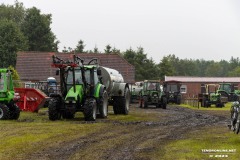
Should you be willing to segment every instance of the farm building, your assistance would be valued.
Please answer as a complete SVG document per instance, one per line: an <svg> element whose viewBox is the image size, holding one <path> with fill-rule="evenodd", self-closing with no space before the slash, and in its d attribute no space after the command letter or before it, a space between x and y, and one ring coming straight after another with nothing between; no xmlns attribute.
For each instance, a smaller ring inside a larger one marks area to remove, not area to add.
<svg viewBox="0 0 240 160"><path fill-rule="evenodd" d="M55 77L59 82L59 76L55 75L56 71L56 68L52 68L51 66L52 60L52 56L55 55L64 60L73 60L73 54L67 53L42 52L19 52L17 53L17 57L16 70L17 70L21 80L24 81L30 81L34 82L41 81L46 81L48 77ZM123 76L125 82L130 83L134 83L135 81L135 70L134 66L130 64L123 58L120 55L116 54L90 54L76 53L76 55L84 59L88 62L89 60L93 58L97 58L99 63L99 65L115 69L120 72Z"/></svg>
<svg viewBox="0 0 240 160"><path fill-rule="evenodd" d="M181 86L181 92L183 96L183 98L188 97L197 97L200 92L201 94L201 84L218 84L223 82L226 83L231 83L235 85L239 90L240 86L240 77L197 77L179 76L165 76L165 81L180 81L182 85Z"/></svg>

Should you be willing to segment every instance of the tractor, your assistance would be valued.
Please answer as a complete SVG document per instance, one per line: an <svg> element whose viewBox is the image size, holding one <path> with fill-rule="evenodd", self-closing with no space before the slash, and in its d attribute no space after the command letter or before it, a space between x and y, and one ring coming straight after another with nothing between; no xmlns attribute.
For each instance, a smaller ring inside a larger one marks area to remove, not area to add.
<svg viewBox="0 0 240 160"><path fill-rule="evenodd" d="M70 119L74 118L76 112L81 111L84 115L85 121L95 121L97 116L103 118L107 118L108 102L108 96L105 85L101 84L98 77L100 76L101 72L95 65L96 59L91 59L86 66L83 64L84 60L74 55L73 58L73 62L61 60L59 57L53 56L53 60L52 67L58 68L55 75L60 75L60 93L54 93L50 95L51 99L50 99L48 107L49 111L49 120L57 120L61 119L61 117L66 119Z"/></svg>
<svg viewBox="0 0 240 160"><path fill-rule="evenodd" d="M12 71L5 68L1 68L3 69L0 69L0 120L7 120L9 119L16 120L18 119L20 115L20 111L19 107L15 104L17 99L17 96L14 91L12 77L11 73Z"/></svg>
<svg viewBox="0 0 240 160"><path fill-rule="evenodd" d="M218 107L224 107L224 104L227 103L227 98L223 95L221 95L221 94L217 92L218 85L214 84L202 84L201 87L201 93L199 95L199 101L201 102L201 106L204 107L209 107L213 104L217 105L215 106Z"/></svg>
<svg viewBox="0 0 240 160"><path fill-rule="evenodd" d="M148 108L148 105L156 105L157 108L163 107L161 108L166 109L167 104L167 100L166 96L161 88L161 86L160 81L156 80L145 80L143 83L143 88L140 92L140 96L139 105L140 108L145 107L143 108Z"/></svg>
<svg viewBox="0 0 240 160"><path fill-rule="evenodd" d="M239 101L240 99L239 100L240 94L240 90L237 90L237 86L236 88L235 85L231 83L220 83L219 86L218 91L216 92L220 93L225 96L228 97L228 101L230 102L235 101Z"/></svg>
<svg viewBox="0 0 240 160"><path fill-rule="evenodd" d="M163 87L165 93L167 98L167 102L170 103L181 104L181 98L182 98L180 90L181 84L179 81L165 81Z"/></svg>

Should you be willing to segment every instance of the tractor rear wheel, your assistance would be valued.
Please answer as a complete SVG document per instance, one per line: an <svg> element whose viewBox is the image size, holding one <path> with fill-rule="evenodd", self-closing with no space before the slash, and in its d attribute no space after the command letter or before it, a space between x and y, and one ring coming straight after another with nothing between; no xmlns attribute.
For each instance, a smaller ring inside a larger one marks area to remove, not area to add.
<svg viewBox="0 0 240 160"><path fill-rule="evenodd" d="M61 114L60 109L61 103L59 99L60 98L54 98L56 97L52 98L49 100L48 110L49 114L49 120L57 120L61 119Z"/></svg>
<svg viewBox="0 0 240 160"><path fill-rule="evenodd" d="M86 99L85 104L84 102L83 110L85 121L95 121L96 119L97 106L96 101L94 98L88 98L90 99Z"/></svg>
<svg viewBox="0 0 240 160"><path fill-rule="evenodd" d="M9 119L13 119L17 120L18 119L20 115L20 111L19 107L15 104L11 104L13 105L9 106L10 115Z"/></svg>
<svg viewBox="0 0 240 160"><path fill-rule="evenodd" d="M148 97L146 96L144 96L143 99L144 108L148 108Z"/></svg>
<svg viewBox="0 0 240 160"><path fill-rule="evenodd" d="M0 120L5 120L9 119L10 115L10 112L8 107L4 104L0 104Z"/></svg>
<svg viewBox="0 0 240 160"><path fill-rule="evenodd" d="M108 95L106 90L104 90L104 93L103 91L101 98L100 96L99 105L99 114L100 112L99 116L102 118L106 118L108 114Z"/></svg>

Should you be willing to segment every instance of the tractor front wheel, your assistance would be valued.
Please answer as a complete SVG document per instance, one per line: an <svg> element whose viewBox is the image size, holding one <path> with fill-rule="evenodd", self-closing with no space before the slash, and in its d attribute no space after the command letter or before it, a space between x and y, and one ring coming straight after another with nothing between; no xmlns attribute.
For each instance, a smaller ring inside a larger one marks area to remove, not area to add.
<svg viewBox="0 0 240 160"><path fill-rule="evenodd" d="M49 115L49 120L57 120L61 119L60 104L61 106L59 98L51 98L49 101L48 109Z"/></svg>
<svg viewBox="0 0 240 160"><path fill-rule="evenodd" d="M0 120L5 120L9 119L10 115L10 113L9 108L5 105L4 104L0 104Z"/></svg>
<svg viewBox="0 0 240 160"><path fill-rule="evenodd" d="M87 99L84 104L83 108L84 118L85 116L85 121L95 121L96 119L97 106L96 101L94 98L89 98L91 99Z"/></svg>
<svg viewBox="0 0 240 160"><path fill-rule="evenodd" d="M20 111L19 107L15 104L11 104L13 105L9 106L10 115L9 119L13 119L17 120L18 119L20 115Z"/></svg>

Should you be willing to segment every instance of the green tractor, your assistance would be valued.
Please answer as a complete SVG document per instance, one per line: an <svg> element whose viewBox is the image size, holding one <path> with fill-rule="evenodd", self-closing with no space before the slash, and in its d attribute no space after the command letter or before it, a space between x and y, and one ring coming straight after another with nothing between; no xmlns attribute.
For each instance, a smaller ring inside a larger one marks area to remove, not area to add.
<svg viewBox="0 0 240 160"><path fill-rule="evenodd" d="M237 89L237 87L235 87L235 85L231 83L221 83L220 82L219 87L217 92L223 95L228 98L228 100L229 102L238 101L240 100L239 98L240 96L240 90Z"/></svg>
<svg viewBox="0 0 240 160"><path fill-rule="evenodd" d="M181 101L182 97L180 89L181 87L181 83L178 81L165 81L164 84L163 88L167 98L168 103L174 103L179 105L180 103L181 105Z"/></svg>
<svg viewBox="0 0 240 160"><path fill-rule="evenodd" d="M209 107L213 104L217 105L215 106L218 107L224 107L224 104L228 102L227 101L226 97L217 92L217 89L218 85L214 84L202 84L201 87L202 93L199 94L199 101L201 102L201 106L204 107Z"/></svg>
<svg viewBox="0 0 240 160"><path fill-rule="evenodd" d="M145 80L143 83L143 88L140 92L140 96L139 105L140 108L145 107L143 108L148 108L148 105L156 105L157 108L161 108L166 109L167 104L167 100L166 96L162 90L161 87L160 81L156 80Z"/></svg>
<svg viewBox="0 0 240 160"><path fill-rule="evenodd" d="M4 120L13 119L17 120L18 119L20 115L20 111L19 107L15 104L16 100L16 96L13 87L13 83L11 73L11 71L7 69L3 68L1 69L0 70L0 120Z"/></svg>
<svg viewBox="0 0 240 160"><path fill-rule="evenodd" d="M61 119L61 117L66 119L70 119L74 118L76 112L81 111L84 115L85 121L95 121L97 116L102 118L106 118L108 113L108 95L105 86L100 83L98 76L101 74L96 64L97 59L93 59L85 66L82 59L74 55L74 62L67 62L53 55L53 62L52 66L59 69L55 74L60 75L60 82L61 94L57 93L51 94L51 98L48 105L49 111L49 120L56 120Z"/></svg>

